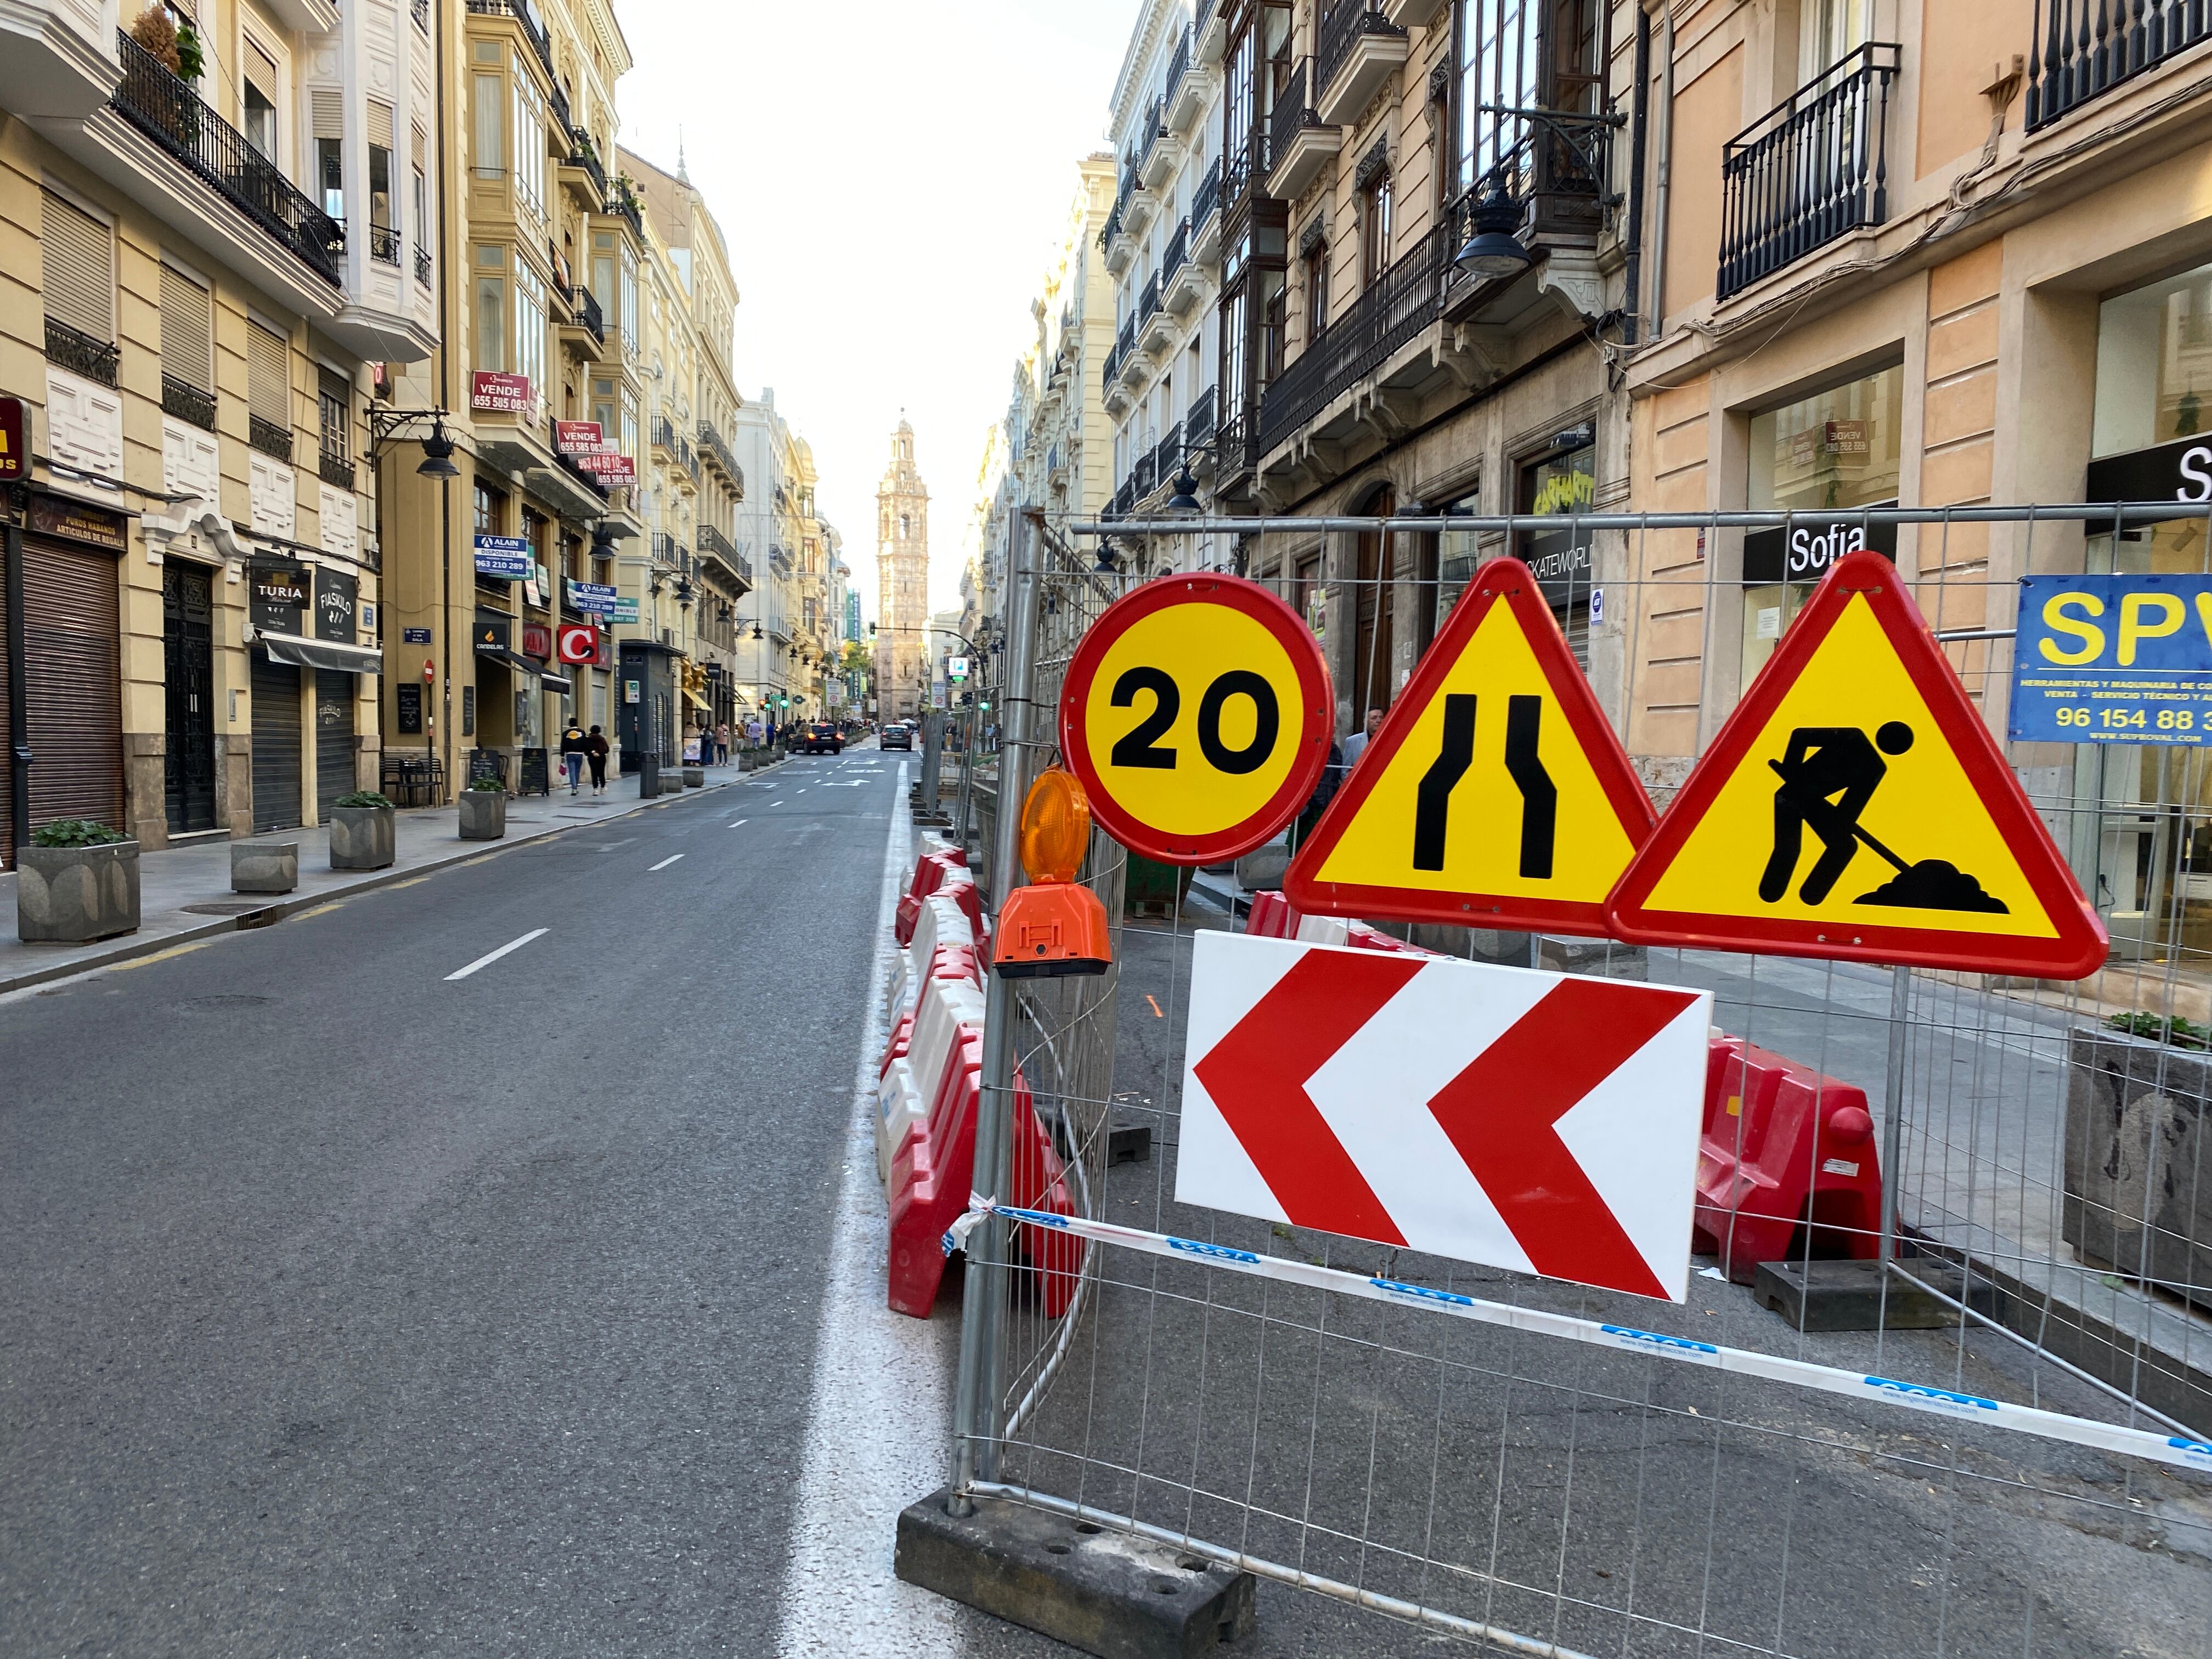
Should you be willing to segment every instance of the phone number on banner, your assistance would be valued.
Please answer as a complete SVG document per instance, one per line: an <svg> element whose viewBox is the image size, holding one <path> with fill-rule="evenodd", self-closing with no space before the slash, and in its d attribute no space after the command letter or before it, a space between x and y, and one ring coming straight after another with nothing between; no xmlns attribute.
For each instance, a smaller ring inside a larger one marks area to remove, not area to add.
<svg viewBox="0 0 2212 1659"><path fill-rule="evenodd" d="M2074 576L2033 576L2021 580L2008 730L2013 740L2200 744L2212 739L2212 576L2142 574Z"/></svg>

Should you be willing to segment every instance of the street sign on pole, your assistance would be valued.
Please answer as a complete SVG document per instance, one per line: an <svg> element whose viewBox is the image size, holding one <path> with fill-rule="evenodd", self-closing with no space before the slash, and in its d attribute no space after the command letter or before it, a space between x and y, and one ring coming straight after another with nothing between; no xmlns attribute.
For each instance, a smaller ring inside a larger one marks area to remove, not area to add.
<svg viewBox="0 0 2212 1659"><path fill-rule="evenodd" d="M1655 823L1649 799L1547 604L1536 575L1521 561L1500 557L1479 568L1435 643L1286 872L1283 889L1300 911L1602 936L1604 901Z"/></svg>
<svg viewBox="0 0 2212 1659"><path fill-rule="evenodd" d="M1838 559L1695 768L1607 903L1610 931L1623 940L2057 979L2080 979L2106 964L2106 932L1926 625L1895 568L1881 554L1858 550Z"/></svg>
<svg viewBox="0 0 2212 1659"><path fill-rule="evenodd" d="M1116 841L1147 857L1175 865L1200 865L1233 857L1266 842L1291 820L1311 796L1326 762L1335 714L1328 670L1316 641L1286 604L1257 583L1227 575L1191 575L1145 583L1109 606L1082 636L1066 675L1059 714L1062 755L1081 781L1097 820Z"/></svg>
<svg viewBox="0 0 2212 1659"><path fill-rule="evenodd" d="M1712 997L1702 990L1499 968L1442 957L1341 948L1202 930L1194 942L1176 1200L1462 1260L1680 1302L1686 1294Z"/></svg>

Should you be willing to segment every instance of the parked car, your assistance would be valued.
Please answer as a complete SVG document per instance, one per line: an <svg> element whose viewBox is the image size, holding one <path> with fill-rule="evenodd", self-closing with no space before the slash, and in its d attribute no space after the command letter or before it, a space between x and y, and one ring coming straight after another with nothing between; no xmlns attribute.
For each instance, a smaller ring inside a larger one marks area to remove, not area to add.
<svg viewBox="0 0 2212 1659"><path fill-rule="evenodd" d="M833 723L823 722L814 724L806 728L799 746L807 754L841 754L844 740L842 732Z"/></svg>
<svg viewBox="0 0 2212 1659"><path fill-rule="evenodd" d="M902 722L894 721L886 725L883 729L879 746L885 750L895 749L911 751L914 747L912 727Z"/></svg>

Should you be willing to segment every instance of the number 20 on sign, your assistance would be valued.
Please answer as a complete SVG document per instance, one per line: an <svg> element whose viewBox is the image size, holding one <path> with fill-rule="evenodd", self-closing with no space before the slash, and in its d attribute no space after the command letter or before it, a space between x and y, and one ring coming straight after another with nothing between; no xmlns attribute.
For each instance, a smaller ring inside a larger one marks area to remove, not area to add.
<svg viewBox="0 0 2212 1659"><path fill-rule="evenodd" d="M1286 604L1259 585L1231 576L1174 576L1144 584L1110 605L1088 629L1070 663L1060 707L1060 746L1102 826L1126 848L1162 862L1195 866L1235 857L1271 839L1301 810L1318 783L1334 726L1334 696L1325 661L1312 635Z"/></svg>

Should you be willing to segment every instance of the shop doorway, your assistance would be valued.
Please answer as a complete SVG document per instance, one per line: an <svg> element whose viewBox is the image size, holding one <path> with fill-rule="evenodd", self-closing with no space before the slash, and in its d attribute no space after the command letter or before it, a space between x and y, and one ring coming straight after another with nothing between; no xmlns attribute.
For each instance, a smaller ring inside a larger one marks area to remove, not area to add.
<svg viewBox="0 0 2212 1659"><path fill-rule="evenodd" d="M251 657L252 825L257 833L299 826L302 818L302 761L301 676L297 666L270 661L264 653L257 649Z"/></svg>
<svg viewBox="0 0 2212 1659"><path fill-rule="evenodd" d="M317 747L317 793L319 820L327 825L337 800L356 789L355 700L357 682L349 671L319 669L315 671L315 710Z"/></svg>
<svg viewBox="0 0 2212 1659"><path fill-rule="evenodd" d="M165 801L167 829L172 835L198 833L216 828L212 637L214 573L171 560L163 568L165 673Z"/></svg>

